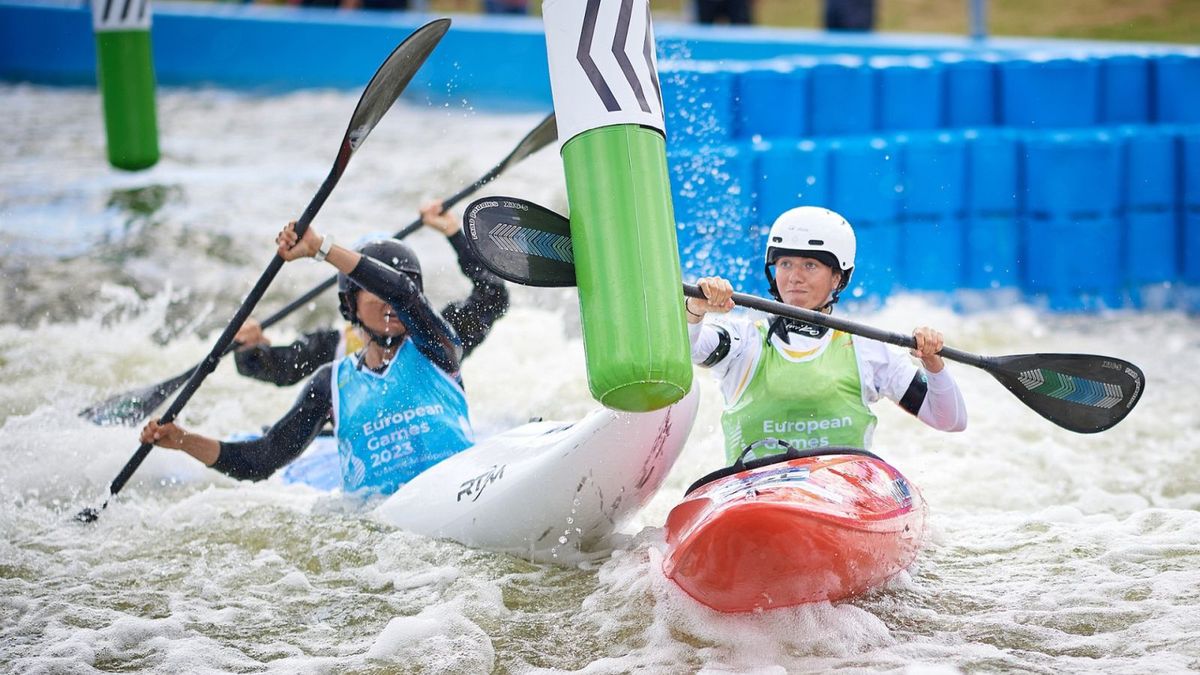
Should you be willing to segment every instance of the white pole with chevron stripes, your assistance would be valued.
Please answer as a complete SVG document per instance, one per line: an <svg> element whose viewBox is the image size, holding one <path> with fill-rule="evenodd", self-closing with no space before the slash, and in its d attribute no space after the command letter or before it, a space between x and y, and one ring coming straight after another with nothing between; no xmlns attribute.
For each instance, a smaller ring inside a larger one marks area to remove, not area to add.
<svg viewBox="0 0 1200 675"><path fill-rule="evenodd" d="M155 80L150 38L150 0L92 0L93 20L97 50L97 75L103 104L109 161L115 167L128 170L140 170L154 165L159 157L155 99Z"/></svg>
<svg viewBox="0 0 1200 675"><path fill-rule="evenodd" d="M635 412L660 408L681 399L691 388L692 372L681 288L681 276L666 158L662 103L648 0L547 0L542 3L551 83L566 180L590 390L605 406Z"/></svg>

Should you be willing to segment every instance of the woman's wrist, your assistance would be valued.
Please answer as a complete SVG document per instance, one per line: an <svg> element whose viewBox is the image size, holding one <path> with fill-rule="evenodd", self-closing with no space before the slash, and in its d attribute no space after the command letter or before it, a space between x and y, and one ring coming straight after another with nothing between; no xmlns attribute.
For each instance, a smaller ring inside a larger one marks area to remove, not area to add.
<svg viewBox="0 0 1200 675"><path fill-rule="evenodd" d="M691 305L691 298L685 298L685 310L689 316L687 320L691 323L697 323L704 318L704 312L696 312Z"/></svg>
<svg viewBox="0 0 1200 675"><path fill-rule="evenodd" d="M335 241L332 235L323 235L317 249L312 256L318 263L324 261L331 251L334 245Z"/></svg>

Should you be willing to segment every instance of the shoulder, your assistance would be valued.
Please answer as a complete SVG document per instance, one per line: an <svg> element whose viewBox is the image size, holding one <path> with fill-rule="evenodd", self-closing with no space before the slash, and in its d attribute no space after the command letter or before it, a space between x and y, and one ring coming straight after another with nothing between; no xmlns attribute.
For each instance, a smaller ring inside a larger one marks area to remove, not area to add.
<svg viewBox="0 0 1200 675"><path fill-rule="evenodd" d="M903 356L883 342L865 337L842 333L850 339L856 353L860 359L882 364L897 360L902 360Z"/></svg>
<svg viewBox="0 0 1200 675"><path fill-rule="evenodd" d="M308 382L307 389L311 391L315 390L328 391L333 378L334 370L345 358L321 365L317 370L310 378Z"/></svg>
<svg viewBox="0 0 1200 675"><path fill-rule="evenodd" d="M714 318L707 323L714 328L718 328L728 333L733 340L744 340L756 338L766 334L765 321L743 316L724 314Z"/></svg>

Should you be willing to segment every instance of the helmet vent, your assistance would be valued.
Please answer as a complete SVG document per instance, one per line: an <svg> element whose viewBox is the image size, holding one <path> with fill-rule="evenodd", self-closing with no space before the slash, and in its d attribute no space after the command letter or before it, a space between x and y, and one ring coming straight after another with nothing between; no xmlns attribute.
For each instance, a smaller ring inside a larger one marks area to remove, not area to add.
<svg viewBox="0 0 1200 675"><path fill-rule="evenodd" d="M772 238L772 242L775 243L779 243L783 241L782 237L776 236Z"/></svg>
<svg viewBox="0 0 1200 675"><path fill-rule="evenodd" d="M818 239L810 239L808 242L809 245L819 246L823 246L825 244L824 240Z"/></svg>

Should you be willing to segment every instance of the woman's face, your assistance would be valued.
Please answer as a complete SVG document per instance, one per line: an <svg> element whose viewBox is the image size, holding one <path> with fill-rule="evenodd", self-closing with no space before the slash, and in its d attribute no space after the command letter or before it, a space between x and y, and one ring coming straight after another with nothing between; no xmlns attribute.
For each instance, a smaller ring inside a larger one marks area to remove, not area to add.
<svg viewBox="0 0 1200 675"><path fill-rule="evenodd" d="M399 319L393 307L381 298L365 290L359 290L356 301L358 320L374 334L385 337L397 337L407 333L407 328Z"/></svg>
<svg viewBox="0 0 1200 675"><path fill-rule="evenodd" d="M777 259L775 266L776 283L782 300L787 304L816 311L827 303L833 291L841 281L841 273L814 259L801 256L783 256Z"/></svg>

